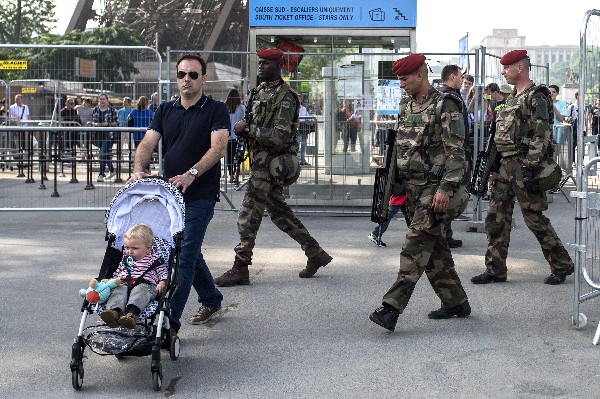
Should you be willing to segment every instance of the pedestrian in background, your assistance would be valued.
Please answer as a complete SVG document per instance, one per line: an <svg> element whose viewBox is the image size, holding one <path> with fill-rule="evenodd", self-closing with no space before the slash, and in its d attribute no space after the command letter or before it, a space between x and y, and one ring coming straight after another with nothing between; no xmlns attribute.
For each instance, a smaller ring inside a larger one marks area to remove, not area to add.
<svg viewBox="0 0 600 399"><path fill-rule="evenodd" d="M463 77L463 81L460 90L460 94L462 98L464 103L469 106L469 102L467 99L469 93L473 87L474 83L474 78L472 75L468 74L464 74Z"/></svg>
<svg viewBox="0 0 600 399"><path fill-rule="evenodd" d="M575 100L567 108L567 117L565 118L565 122L570 124L572 128L572 158L573 162L576 162L575 157L575 151L577 147L578 118L579 114L579 106L578 102L579 94L577 91L574 96L575 96ZM584 137L586 133L584 129L583 133Z"/></svg>
<svg viewBox="0 0 600 399"><path fill-rule="evenodd" d="M244 118L246 110L245 105L242 104L241 97L237 89L231 89L229 92L225 103L228 109L230 120L230 130L227 144L226 161L227 168L229 175L229 182L232 183L239 184L239 176L235 176L235 169L234 160L237 149L237 136L235 132L235 123Z"/></svg>
<svg viewBox="0 0 600 399"><path fill-rule="evenodd" d="M61 125L66 126L81 126L81 121L74 107L75 102L73 98L68 98L65 102L65 106L60 110L60 119ZM73 151L73 156L74 154L76 142L75 137L76 132L70 131L65 131L63 139L63 149L66 151Z"/></svg>
<svg viewBox="0 0 600 399"><path fill-rule="evenodd" d="M97 136L94 141L99 147L99 151L100 167L97 182L102 182L106 179L111 179L114 175L114 167L111 161L112 154L112 148L114 141L114 133L106 131L93 132ZM110 105L108 96L105 92L98 95L98 104L92 111L93 127L114 127L118 126L118 119L116 110ZM109 172L105 178L105 172L107 168Z"/></svg>
<svg viewBox="0 0 600 399"><path fill-rule="evenodd" d="M300 166L311 166L306 160L306 151L308 140L308 136L311 131L313 127L313 121L304 119L300 119L298 131L299 145L299 162ZM310 114L307 109L303 104L300 104L299 117L304 118L310 117Z"/></svg>
<svg viewBox="0 0 600 399"><path fill-rule="evenodd" d="M128 119L132 109L132 98L125 96L122 102L122 107L117 112L119 127L128 127ZM130 133L126 132L119 132L115 135L118 137L121 137L121 149L124 149L126 145L128 149L131 149L131 140Z"/></svg>
<svg viewBox="0 0 600 399"><path fill-rule="evenodd" d="M148 100L146 96L140 96L138 100L134 109L130 113L128 117L128 126L139 128L148 128L150 124L153 117L153 113L148 107ZM146 132L138 131L134 131L132 134L132 138L136 149L142 140Z"/></svg>
<svg viewBox="0 0 600 399"><path fill-rule="evenodd" d="M26 126L26 123L29 119L30 112L28 106L24 103L22 94L15 94L15 103L9 107L9 124L15 126ZM26 148L25 138L25 132L14 132L14 148L18 149L22 151Z"/></svg>
<svg viewBox="0 0 600 399"><path fill-rule="evenodd" d="M455 64L450 64L443 67L441 75L442 83L438 88L439 91L455 98L461 106L460 111L464 124L465 133L469 128L468 115L465 103L462 98L460 90L464 83L462 69ZM464 176L463 183L467 189L469 189L472 164L472 158L469 140L465 139L463 142L463 146L465 153ZM444 223L444 228L449 248L455 248L462 247L463 243L460 239L454 239L452 225L452 220L446 220ZM466 219L459 214L461 221Z"/></svg>
<svg viewBox="0 0 600 399"><path fill-rule="evenodd" d="M558 85L548 85L552 97L553 109L553 126L555 127L561 124L565 119L567 115L567 107L565 101L558 99L559 89Z"/></svg>
<svg viewBox="0 0 600 399"><path fill-rule="evenodd" d="M387 230L391 221L394 219L398 212L402 212L407 226L410 226L410 219L406 207L406 190L404 182L395 182L390 197L387 220L383 225L377 224L373 230L368 236L368 239L379 247L388 247L382 240L382 236Z"/></svg>
<svg viewBox="0 0 600 399"><path fill-rule="evenodd" d="M157 110L160 104L159 99L159 94L158 92L154 92L151 96L151 104L150 102L149 108L153 113Z"/></svg>
<svg viewBox="0 0 600 399"><path fill-rule="evenodd" d="M5 109L6 103L6 98L2 98L0 101L0 125L1 125L5 124L6 118L6 107Z"/></svg>

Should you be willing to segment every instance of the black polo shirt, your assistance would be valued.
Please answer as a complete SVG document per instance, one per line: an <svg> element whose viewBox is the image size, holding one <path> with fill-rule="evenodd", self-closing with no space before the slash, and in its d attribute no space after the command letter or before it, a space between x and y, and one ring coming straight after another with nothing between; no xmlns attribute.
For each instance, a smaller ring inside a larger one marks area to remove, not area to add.
<svg viewBox="0 0 600 399"><path fill-rule="evenodd" d="M230 121L228 111L224 103L219 102L202 95L198 102L186 110L181 104L179 99L160 104L148 128L162 134L164 177L168 178L185 173L208 151L211 145L211 132L218 130L230 131ZM188 202L199 199L217 199L220 187L221 166L220 161L197 178L196 182L189 186L184 194L184 200Z"/></svg>

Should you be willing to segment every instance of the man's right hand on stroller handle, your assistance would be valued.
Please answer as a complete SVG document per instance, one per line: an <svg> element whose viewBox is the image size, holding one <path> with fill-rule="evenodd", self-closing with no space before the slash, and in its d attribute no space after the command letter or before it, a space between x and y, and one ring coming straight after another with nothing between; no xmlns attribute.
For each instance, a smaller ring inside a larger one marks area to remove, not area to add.
<svg viewBox="0 0 600 399"><path fill-rule="evenodd" d="M127 182L128 183L130 183L134 181L145 177L150 176L150 175L142 171L143 172L137 172L133 173Z"/></svg>

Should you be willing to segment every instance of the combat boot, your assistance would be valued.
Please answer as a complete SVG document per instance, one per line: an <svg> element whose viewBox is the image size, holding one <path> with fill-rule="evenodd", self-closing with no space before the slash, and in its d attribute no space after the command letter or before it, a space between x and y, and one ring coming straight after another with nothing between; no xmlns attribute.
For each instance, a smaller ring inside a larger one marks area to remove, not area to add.
<svg viewBox="0 0 600 399"><path fill-rule="evenodd" d="M431 319L448 319L456 316L460 318L466 317L471 314L471 309L470 305L468 301L448 309L441 308L437 310L431 312L427 315Z"/></svg>
<svg viewBox="0 0 600 399"><path fill-rule="evenodd" d="M307 265L303 270L299 272L299 278L309 278L313 276L317 271L319 267L324 267L331 262L333 258L329 254L323 251L318 255L308 260Z"/></svg>
<svg viewBox="0 0 600 399"><path fill-rule="evenodd" d="M570 266L572 267L566 272L562 273L553 273L549 276L544 279L544 283L550 285L557 285L561 284L565 281L567 276L573 274L574 270L574 266Z"/></svg>
<svg viewBox="0 0 600 399"><path fill-rule="evenodd" d="M396 324L400 314L398 310L388 304L384 304L384 305L376 309L369 317L371 321L390 331L394 331Z"/></svg>
<svg viewBox="0 0 600 399"><path fill-rule="evenodd" d="M250 284L249 276L248 265L236 258L232 268L214 280L216 285L220 287L226 287L238 285L245 285Z"/></svg>
<svg viewBox="0 0 600 399"><path fill-rule="evenodd" d="M474 284L481 284L496 283L505 282L507 281L507 277L501 277L490 275L489 273L485 272L481 274L471 278L471 282Z"/></svg>

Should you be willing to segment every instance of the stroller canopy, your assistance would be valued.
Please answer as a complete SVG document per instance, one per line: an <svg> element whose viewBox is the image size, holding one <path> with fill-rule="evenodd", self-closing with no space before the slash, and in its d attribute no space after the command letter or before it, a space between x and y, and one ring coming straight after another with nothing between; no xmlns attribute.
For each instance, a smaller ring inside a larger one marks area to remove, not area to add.
<svg viewBox="0 0 600 399"><path fill-rule="evenodd" d="M112 246L120 250L123 245L123 236L127 229L136 224L143 223L147 225L152 229L155 238L160 238L167 241L174 248L174 236L184 230L185 206L182 194L177 188L164 179L155 177L147 177L127 184L117 192L110 204L105 216L105 222L108 233L114 235L116 239Z"/></svg>

